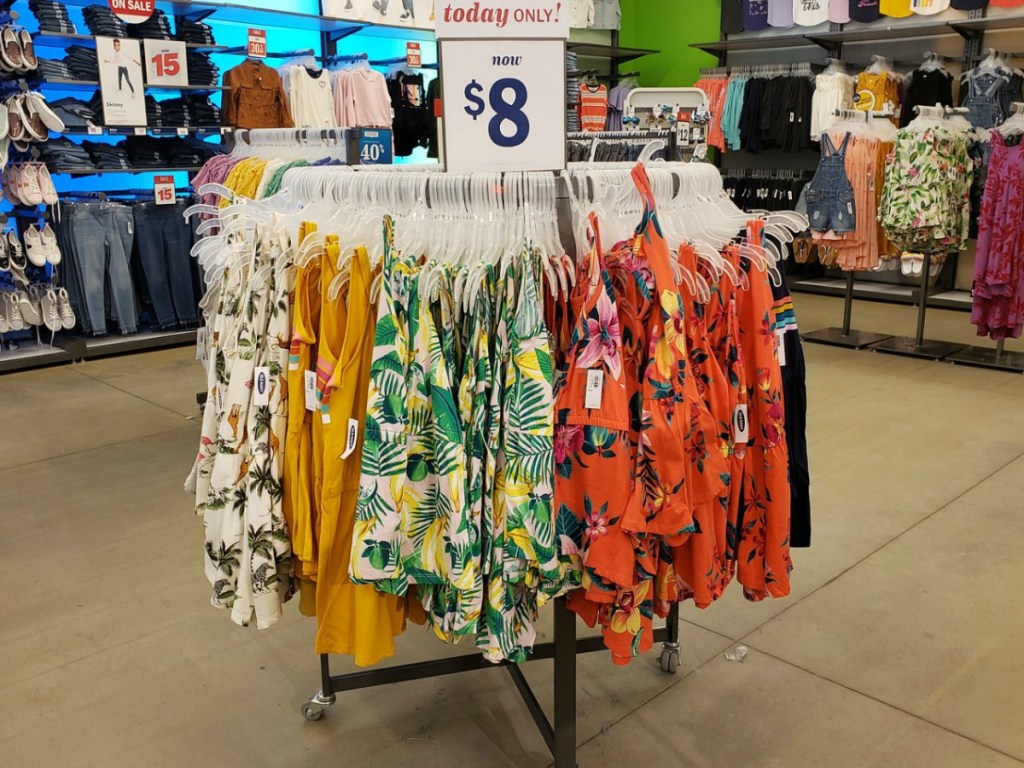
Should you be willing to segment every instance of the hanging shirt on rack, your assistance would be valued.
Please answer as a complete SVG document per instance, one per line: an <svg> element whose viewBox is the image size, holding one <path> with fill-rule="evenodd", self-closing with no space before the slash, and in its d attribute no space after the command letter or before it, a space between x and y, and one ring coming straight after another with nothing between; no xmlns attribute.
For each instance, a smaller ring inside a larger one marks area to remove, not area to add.
<svg viewBox="0 0 1024 768"><path fill-rule="evenodd" d="M281 68L281 74L288 100L290 110L296 127L317 128L330 128L338 125L334 112L333 93L331 82L331 73L325 69L314 70L302 65L291 65Z"/></svg>
<svg viewBox="0 0 1024 768"><path fill-rule="evenodd" d="M744 30L744 0L722 0L722 32L726 35L738 34Z"/></svg>
<svg viewBox="0 0 1024 768"><path fill-rule="evenodd" d="M768 24L768 0L743 0L743 31L761 31L767 28Z"/></svg>
<svg viewBox="0 0 1024 768"><path fill-rule="evenodd" d="M912 73L910 81L906 89L905 98L901 108L900 119L900 126L904 127L912 121L916 115L914 108L918 106L932 106L939 104L946 106L952 106L953 102L952 90L953 80L952 76L944 70L925 70L917 69Z"/></svg>
<svg viewBox="0 0 1024 768"><path fill-rule="evenodd" d="M832 23L843 24L847 23L851 21L850 8L850 4L849 0L829 0L828 21Z"/></svg>
<svg viewBox="0 0 1024 768"><path fill-rule="evenodd" d="M340 70L335 73L333 82L335 115L338 125L346 127L371 127L390 128L392 124L392 103L385 76L367 66L358 66Z"/></svg>
<svg viewBox="0 0 1024 768"><path fill-rule="evenodd" d="M988 0L951 0L951 7L956 10L967 11L978 10L982 8L987 4Z"/></svg>
<svg viewBox="0 0 1024 768"><path fill-rule="evenodd" d="M583 83L580 87L580 104L579 108L580 130L584 132L600 132L606 129L609 105L608 90L603 84L594 86Z"/></svg>
<svg viewBox="0 0 1024 768"><path fill-rule="evenodd" d="M840 119L835 114L836 110L853 109L854 80L850 75L839 71L822 72L816 76L811 111L810 138L815 141L832 125Z"/></svg>
<svg viewBox="0 0 1024 768"><path fill-rule="evenodd" d="M912 0L880 0L879 10L882 15L894 18L904 18L909 17L912 13L910 5Z"/></svg>
<svg viewBox="0 0 1024 768"><path fill-rule="evenodd" d="M793 18L796 25L803 26L816 26L822 24L827 23L829 11L829 0L793 0Z"/></svg>
<svg viewBox="0 0 1024 768"><path fill-rule="evenodd" d="M429 144L430 124L433 120L433 114L427 100L423 74L400 71L387 80L392 109L394 114L393 133L396 156L408 156L419 146L425 147Z"/></svg>
<svg viewBox="0 0 1024 768"><path fill-rule="evenodd" d="M570 0L570 28L583 29L593 27L595 20L595 9L594 0Z"/></svg>
<svg viewBox="0 0 1024 768"><path fill-rule="evenodd" d="M851 20L861 23L870 23L878 20L881 16L879 0L849 0L849 11Z"/></svg>
<svg viewBox="0 0 1024 768"><path fill-rule="evenodd" d="M772 27L787 29L793 27L794 23L794 4L792 0L768 0L768 5L767 24Z"/></svg>
<svg viewBox="0 0 1024 768"><path fill-rule="evenodd" d="M946 11L950 6L950 0L911 0L911 9L912 13L922 15L933 15Z"/></svg>
<svg viewBox="0 0 1024 768"><path fill-rule="evenodd" d="M295 127L280 76L277 71L258 61L249 59L225 73L223 82L226 90L223 100L222 117L225 125L240 128L272 128Z"/></svg>

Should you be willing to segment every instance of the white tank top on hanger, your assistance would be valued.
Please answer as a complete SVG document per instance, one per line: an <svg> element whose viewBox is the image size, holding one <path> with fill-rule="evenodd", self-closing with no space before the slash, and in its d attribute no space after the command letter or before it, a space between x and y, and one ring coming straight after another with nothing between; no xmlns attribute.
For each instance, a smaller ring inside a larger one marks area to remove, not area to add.
<svg viewBox="0 0 1024 768"><path fill-rule="evenodd" d="M794 0L793 7L793 17L795 24L802 26L816 26L828 22L829 0Z"/></svg>
<svg viewBox="0 0 1024 768"><path fill-rule="evenodd" d="M931 15L940 13L946 10L950 7L950 0L911 0L911 11L916 14L925 15Z"/></svg>
<svg viewBox="0 0 1024 768"><path fill-rule="evenodd" d="M794 4L792 0L768 0L768 24L773 27L790 29L794 23L793 13L794 9Z"/></svg>

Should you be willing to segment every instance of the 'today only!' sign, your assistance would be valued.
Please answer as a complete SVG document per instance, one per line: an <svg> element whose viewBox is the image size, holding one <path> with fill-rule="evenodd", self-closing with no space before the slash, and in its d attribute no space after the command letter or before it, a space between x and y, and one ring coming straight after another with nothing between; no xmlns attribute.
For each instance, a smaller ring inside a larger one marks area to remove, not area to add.
<svg viewBox="0 0 1024 768"><path fill-rule="evenodd" d="M438 0L436 25L440 45L446 169L451 172L559 170L565 168L565 40L569 31L567 3L556 0Z"/></svg>

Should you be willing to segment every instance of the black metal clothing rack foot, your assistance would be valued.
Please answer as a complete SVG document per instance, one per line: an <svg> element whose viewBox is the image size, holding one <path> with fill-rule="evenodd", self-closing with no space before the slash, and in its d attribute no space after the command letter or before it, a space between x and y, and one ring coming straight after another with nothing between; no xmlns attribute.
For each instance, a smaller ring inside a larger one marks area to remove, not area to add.
<svg viewBox="0 0 1024 768"><path fill-rule="evenodd" d="M972 366L1017 373L1024 373L1024 353L1005 350L1005 340L999 340L995 348L969 346L964 349L949 356L948 360L954 363Z"/></svg>
<svg viewBox="0 0 1024 768"><path fill-rule="evenodd" d="M925 330L929 283L932 254L927 253L924 259L920 290L918 298L918 310L917 331L915 337L906 337L896 336L875 345L871 348L880 352L934 360L942 360L963 349L967 345L943 341L929 340L925 338Z"/></svg>
<svg viewBox="0 0 1024 768"><path fill-rule="evenodd" d="M334 704L338 693L389 684L442 676L462 672L503 667L507 670L554 759L554 768L576 768L576 657L580 654L606 650L602 637L576 638L576 615L569 610L563 597L555 600L554 641L536 645L527 662L553 659L554 709L553 722L548 718L522 672L521 666L505 661L495 665L479 654L464 655L340 675L330 675L329 655L320 655L321 690L301 707L301 712L307 720L320 720L327 708ZM665 626L654 630L655 641L663 643L660 661L663 672L675 674L679 663L679 605L673 605Z"/></svg>
<svg viewBox="0 0 1024 768"><path fill-rule="evenodd" d="M843 324L841 328L831 327L802 334L801 338L806 341L854 349L861 349L892 338L890 334L883 334L865 331L851 330L852 314L852 307L854 295L854 270L849 270L847 274L844 302L844 311Z"/></svg>

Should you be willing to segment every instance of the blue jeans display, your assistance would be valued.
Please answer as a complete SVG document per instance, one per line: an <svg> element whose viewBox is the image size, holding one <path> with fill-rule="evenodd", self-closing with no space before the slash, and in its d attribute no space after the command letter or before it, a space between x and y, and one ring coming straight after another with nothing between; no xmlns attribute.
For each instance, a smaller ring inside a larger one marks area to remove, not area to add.
<svg viewBox="0 0 1024 768"><path fill-rule="evenodd" d="M184 220L183 213L188 205L184 200L171 205L157 205L153 203L139 203L133 206L133 211L136 231L142 233L135 241L153 311L155 324L164 329L197 323L197 308L190 251L193 239L192 227Z"/></svg>
<svg viewBox="0 0 1024 768"><path fill-rule="evenodd" d="M108 313L123 335L137 332L137 316L135 294L130 274L129 261L135 236L135 225L131 208L125 205L110 203L86 203L68 205L59 228L64 231L61 244L71 246L69 294L84 331L93 335L106 334Z"/></svg>
<svg viewBox="0 0 1024 768"><path fill-rule="evenodd" d="M856 209L853 189L845 168L845 154L851 135L847 132L840 147L836 148L828 134L824 132L821 137L821 157L816 173L806 189L806 198L810 230L817 232L832 231L839 234L855 231L856 225Z"/></svg>

